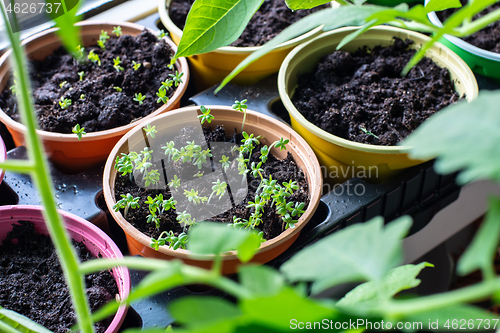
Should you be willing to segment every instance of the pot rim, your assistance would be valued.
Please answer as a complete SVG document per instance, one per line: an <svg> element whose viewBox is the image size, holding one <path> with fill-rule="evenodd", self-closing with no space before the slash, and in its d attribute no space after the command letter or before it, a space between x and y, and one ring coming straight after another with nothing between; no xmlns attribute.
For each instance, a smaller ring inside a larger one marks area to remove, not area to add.
<svg viewBox="0 0 500 333"><path fill-rule="evenodd" d="M293 142L290 139L289 147L295 147L289 151L300 154L307 165L315 171L309 175L310 201L305 213L299 218L299 222L295 224L295 228L289 228L276 237L262 243L257 253L261 252L265 252L278 246L289 238L299 233L302 228L310 219L318 207L321 196L322 184L322 180L320 166L317 158L309 144L290 127L275 119L260 113L247 109L247 115L246 122L247 124L252 116L269 123L278 131L292 134L294 140L298 144L290 145ZM142 130L144 124L139 124L120 139L111 152L106 162L103 175L103 191L106 204L113 217L123 230L144 245L149 246L151 238L141 232L124 219L120 212L115 212L112 207L115 202L114 193L111 193L110 182L114 181L117 172L114 168L115 159L122 145L135 133ZM194 255L190 251L182 249L172 250L165 245L160 247L159 252L182 259L209 260L213 260L214 255ZM243 117L242 113L235 110L228 106L212 105L205 105L212 110L212 114L220 112L227 114L236 114ZM159 115L153 120L155 120L189 111L196 110L199 114L199 106L188 106ZM227 251L222 256L222 260L237 260L236 251ZM292 135L285 136L291 138ZM304 172L308 171L302 168Z"/></svg>
<svg viewBox="0 0 500 333"><path fill-rule="evenodd" d="M7 150L3 139L0 135L0 162L5 162L7 158ZM5 170L1 169L0 170L0 183L1 183L5 174Z"/></svg>
<svg viewBox="0 0 500 333"><path fill-rule="evenodd" d="M309 41L295 48L288 54L279 70L278 77L278 88L281 100L292 117L311 133L330 143L349 149L370 153L397 154L407 154L411 148L410 146L385 146L373 145L351 141L332 134L318 127L310 122L295 108L287 91L286 86L286 79L289 65L293 58L301 51L308 48L310 44L315 42L320 39L327 38L331 36L351 31L355 31L359 27L345 27L323 33ZM436 41L431 50L438 47L448 53L446 55L450 62L460 64L461 69L465 71L469 77L473 78L474 82L472 94L466 96L469 102L476 98L478 94L478 90L477 83L472 72L462 59L448 48ZM357 38L363 38L364 34L378 32L390 33L397 32L403 32L411 36L417 40L430 40L430 38L422 34L412 31L390 26L375 26Z"/></svg>
<svg viewBox="0 0 500 333"><path fill-rule="evenodd" d="M159 0L158 9L162 23L163 23L169 32L177 36L182 37L183 31L176 26L170 18L167 8L170 8L170 4L171 0ZM286 42L280 44L272 49L275 51L297 46L304 41L314 36L321 31L323 26L318 27L306 33L296 37ZM212 52L224 54L247 55L259 50L262 46L239 47L231 46L224 46L210 52ZM330 1L332 6L341 6L334 1Z"/></svg>
<svg viewBox="0 0 500 333"><path fill-rule="evenodd" d="M479 57L480 57L495 61L500 62L500 54L498 53L482 49L467 42L457 37L448 34L444 34L443 37L453 44ZM434 11L427 14L430 22L439 27L443 27L442 23ZM425 0L426 5L431 0Z"/></svg>
<svg viewBox="0 0 500 333"><path fill-rule="evenodd" d="M114 254L116 259L122 259L123 255L116 244L106 233L90 222L74 214L64 211L58 209L58 213L63 217L65 226L68 231L77 233L68 224L65 220L69 220L78 225L74 227L82 231L80 235L98 247L104 246ZM35 216L30 220L44 222L43 212L45 207L34 205L8 205L0 207L0 221L6 220L10 220L14 217L14 221L16 215L23 214L22 212L34 212ZM128 298L131 288L131 282L128 268L124 266L119 266L120 270L116 270L116 276L114 278L117 283L118 290L122 292L122 299ZM106 330L107 333L117 332L124 320L128 309L126 305L121 305L115 314L112 321ZM105 241L105 244L98 243L93 241L96 236ZM122 281L121 285L118 281L119 277ZM26 218L24 215L22 218Z"/></svg>
<svg viewBox="0 0 500 333"><path fill-rule="evenodd" d="M118 133L124 133L143 121L151 118L155 115L162 112L180 98L187 88L190 76L187 60L183 57L177 59L176 64L176 69L184 73L183 78L183 82L178 86L170 100L165 104L154 110L148 115L132 123L106 130L86 133L83 137L81 141L97 141L114 136ZM135 23L127 22L99 21L82 21L75 24L83 28L96 26L107 27L117 26L118 25L139 31L147 29L156 35L153 30ZM69 134L52 132L36 129L37 134L44 138L56 140L60 142L80 142L75 134ZM0 118L9 127L11 127L17 131L26 134L27 130L25 125L14 120L0 108ZM46 36L53 35L58 28L50 28L28 37L21 42L23 46L38 39ZM12 50L8 49L0 58L0 66L7 62ZM168 45L176 52L178 46L169 38L164 37Z"/></svg>

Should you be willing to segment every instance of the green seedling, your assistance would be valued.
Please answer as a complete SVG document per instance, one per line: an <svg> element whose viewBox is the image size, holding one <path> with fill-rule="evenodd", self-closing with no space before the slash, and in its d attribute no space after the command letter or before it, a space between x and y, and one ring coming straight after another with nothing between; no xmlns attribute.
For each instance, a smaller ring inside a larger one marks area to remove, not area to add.
<svg viewBox="0 0 500 333"><path fill-rule="evenodd" d="M87 133L83 130L85 129L84 127L80 127L80 124L76 124L72 129L72 132L77 135L78 139L78 140L82 140L82 136L86 134Z"/></svg>
<svg viewBox="0 0 500 333"><path fill-rule="evenodd" d="M230 166L231 162L229 161L229 157L228 157L224 155L222 155L220 160L219 163L221 163L223 170L226 171Z"/></svg>
<svg viewBox="0 0 500 333"><path fill-rule="evenodd" d="M186 244L188 240L188 235L184 232L180 233L179 236L175 236L171 229L169 232L163 231L160 235L157 240L153 238L151 240L151 247L158 251L159 247L168 244L169 248L176 250L180 248L185 249Z"/></svg>
<svg viewBox="0 0 500 333"><path fill-rule="evenodd" d="M193 202L195 205L198 204L206 202L208 199L207 197L203 196L202 197L198 196L198 194L199 192L193 189L189 191L188 190L184 190L184 194L188 200L189 202Z"/></svg>
<svg viewBox="0 0 500 333"><path fill-rule="evenodd" d="M274 147L280 149L280 151L286 150L286 146L289 142L289 139L286 139L280 138L280 140L273 143Z"/></svg>
<svg viewBox="0 0 500 333"><path fill-rule="evenodd" d="M11 92L13 95L17 95L17 84L15 79L14 78L14 83L10 88Z"/></svg>
<svg viewBox="0 0 500 333"><path fill-rule="evenodd" d="M118 57L113 59L113 64L114 62L113 66L117 71L118 72L123 71L124 69L121 65L120 67L121 61L119 55Z"/></svg>
<svg viewBox="0 0 500 333"><path fill-rule="evenodd" d="M203 177L204 173L204 172L199 171L193 175L193 178L199 178Z"/></svg>
<svg viewBox="0 0 500 333"><path fill-rule="evenodd" d="M112 88L114 89L118 92L122 92L124 90L120 87L116 86Z"/></svg>
<svg viewBox="0 0 500 333"><path fill-rule="evenodd" d="M135 197L135 198L129 193L125 194L127 195L121 194L122 199L117 202L113 207L114 211L118 213L119 209L124 209L124 219L127 216L129 208L135 209L139 207L139 201L140 197Z"/></svg>
<svg viewBox="0 0 500 333"><path fill-rule="evenodd" d="M170 77L172 77L173 83L175 87L177 87L183 82L182 79L181 79L184 74L183 72L179 73L176 69L175 74L169 74Z"/></svg>
<svg viewBox="0 0 500 333"><path fill-rule="evenodd" d="M98 39L97 43L102 49L105 49L105 45L107 41L110 37L108 35L107 31L101 30L101 35L100 33L99 40Z"/></svg>
<svg viewBox="0 0 500 333"><path fill-rule="evenodd" d="M83 100L85 98L85 94L81 94L80 96L80 100Z"/></svg>
<svg viewBox="0 0 500 333"><path fill-rule="evenodd" d="M118 172L122 173L123 176L127 174L128 174L132 175L134 168L132 161L129 155L127 154L121 153L121 156L117 156L116 160L115 161L115 168Z"/></svg>
<svg viewBox="0 0 500 333"><path fill-rule="evenodd" d="M362 132L368 135L375 137L377 139L379 139L379 137L370 131L369 132L366 128L359 126L361 127L359 127Z"/></svg>
<svg viewBox="0 0 500 333"><path fill-rule="evenodd" d="M168 90L174 85L174 81L172 80L167 79L167 80L161 82L161 87L158 89L163 90Z"/></svg>
<svg viewBox="0 0 500 333"><path fill-rule="evenodd" d="M85 72L83 71L79 71L81 72L78 72L79 77L79 81L82 81L83 79L84 74L85 76Z"/></svg>
<svg viewBox="0 0 500 333"><path fill-rule="evenodd" d="M210 108L206 108L205 106L201 105L200 108L200 112L201 110L202 114L197 116L199 117L197 118L201 119L201 124L202 124L206 121L207 123L211 123L211 122L214 118L214 116L210 114L211 110Z"/></svg>
<svg viewBox="0 0 500 333"><path fill-rule="evenodd" d="M62 110L63 109L67 109L71 104L72 106L72 100L70 99L66 99L68 98L61 97L61 101L60 99L59 104Z"/></svg>
<svg viewBox="0 0 500 333"><path fill-rule="evenodd" d="M143 105L143 102L146 97L145 94L143 97L142 93L136 93L134 98L133 99L133 100L138 102L140 104L138 105Z"/></svg>
<svg viewBox="0 0 500 333"><path fill-rule="evenodd" d="M143 181L145 182L145 186L148 187L152 184L156 186L156 188L160 180L160 174L158 170L153 170L155 169L151 170L144 176Z"/></svg>
<svg viewBox="0 0 500 333"><path fill-rule="evenodd" d="M136 71L141 67L141 63L137 63L136 61L132 61L133 65L133 66L134 71Z"/></svg>
<svg viewBox="0 0 500 333"><path fill-rule="evenodd" d="M117 26L113 28L112 33L116 34L117 38L118 37L122 35L122 30L121 26Z"/></svg>
<svg viewBox="0 0 500 333"><path fill-rule="evenodd" d="M67 81L62 81L59 85L60 88L63 88L67 83Z"/></svg>
<svg viewBox="0 0 500 333"><path fill-rule="evenodd" d="M157 129L156 131L155 126L150 126L152 125L148 123L143 129L145 131L146 135L152 137L150 138L155 138L155 134L157 133Z"/></svg>
<svg viewBox="0 0 500 333"><path fill-rule="evenodd" d="M99 67L100 65L101 67L101 61L98 54L95 53L94 50L91 50L88 55L88 59L94 63L97 63Z"/></svg>
<svg viewBox="0 0 500 333"><path fill-rule="evenodd" d="M196 222L197 221L193 218L192 218L190 214L185 211L178 213L176 220L177 220L179 224L183 224L184 225L184 229L186 229L187 226L191 226L195 224Z"/></svg>
<svg viewBox="0 0 500 333"><path fill-rule="evenodd" d="M169 99L166 95L166 90L160 87L158 92L156 93L158 97L157 102L157 103L161 103L161 102L165 104L169 101Z"/></svg>
<svg viewBox="0 0 500 333"><path fill-rule="evenodd" d="M241 101L236 100L234 104L232 106L233 109L240 112L244 112L242 113L244 114L242 123L241 132L243 133L244 126L246 118L246 111L248 107L246 104L247 103L247 99L245 99Z"/></svg>
<svg viewBox="0 0 500 333"><path fill-rule="evenodd" d="M219 178L216 182L212 182L213 186L212 187L212 192L208 199L208 201L209 203L213 195L219 196L219 200L221 199L226 191L227 187L227 183L225 182L221 182Z"/></svg>
<svg viewBox="0 0 500 333"><path fill-rule="evenodd" d="M163 29L161 29L158 34L158 38L161 39L165 37L166 37L167 34L166 33Z"/></svg>
<svg viewBox="0 0 500 333"><path fill-rule="evenodd" d="M168 183L168 185L171 189L175 190L180 187L180 179L176 176L178 175L174 175L173 179Z"/></svg>
<svg viewBox="0 0 500 333"><path fill-rule="evenodd" d="M77 45L76 48L75 56L78 61L83 61L84 57L85 48L80 45Z"/></svg>

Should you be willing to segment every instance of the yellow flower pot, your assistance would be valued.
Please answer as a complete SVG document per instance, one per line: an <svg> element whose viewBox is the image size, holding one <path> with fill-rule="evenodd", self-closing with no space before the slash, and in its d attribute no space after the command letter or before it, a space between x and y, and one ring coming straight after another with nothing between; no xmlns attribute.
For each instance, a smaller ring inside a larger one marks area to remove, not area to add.
<svg viewBox="0 0 500 333"><path fill-rule="evenodd" d="M423 163L425 161L410 159L407 154L409 147L401 146L381 146L358 143L338 137L327 132L307 121L291 102L291 97L297 84L299 76L312 70L323 56L334 52L342 39L358 28L352 27L346 27L322 34L312 40L297 47L286 57L279 72L278 79L278 86L280 97L290 116L292 127L311 145L321 163L323 176L328 183L333 184L339 183L354 177L366 178L375 183L383 182L407 168ZM448 69L455 84L455 89L470 102L478 96L478 87L473 73L463 60L446 47L436 42L426 55L439 65ZM372 48L378 45L389 46L392 42L393 38L410 39L416 42L409 47L417 49L430 38L419 33L387 26L379 26L369 30L341 49L345 51L354 51L365 45Z"/></svg>

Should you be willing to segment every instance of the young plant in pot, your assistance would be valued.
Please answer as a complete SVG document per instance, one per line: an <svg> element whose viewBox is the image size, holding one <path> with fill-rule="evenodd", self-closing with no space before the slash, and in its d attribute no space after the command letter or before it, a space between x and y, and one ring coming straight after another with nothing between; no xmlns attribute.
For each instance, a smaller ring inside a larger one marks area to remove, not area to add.
<svg viewBox="0 0 500 333"><path fill-rule="evenodd" d="M248 229L260 232L264 241L253 260L262 263L271 260L291 245L318 205L322 183L317 159L303 139L287 126L271 118L246 109L243 101L235 103L234 108L220 106L183 108L155 118L146 125L141 124L125 135L117 144L108 158L104 172L104 197L109 210L126 235L130 253L160 258L179 258L188 263L203 267L211 267L213 258L192 259L189 252L184 249L189 237L189 227L207 220L227 224L231 227ZM240 263L235 250L223 255L223 273L233 273Z"/></svg>
<svg viewBox="0 0 500 333"><path fill-rule="evenodd" d="M75 323L75 314L73 308L68 303L69 291L65 285L59 262L49 237L43 214L43 206L0 206L0 278L2 289L0 296L0 306L6 309L15 310L54 332L69 331ZM103 231L84 219L69 213L61 211L66 228L78 249L80 261L98 257L121 260L123 256L117 246ZM86 291L91 301L91 310L95 311L111 299L126 299L130 291L130 277L127 267L116 267L109 271L91 274L86 277ZM125 318L128 307L122 306L113 316L95 326L96 332L117 333Z"/></svg>
<svg viewBox="0 0 500 333"><path fill-rule="evenodd" d="M397 27L373 27L345 45L342 40L357 28L343 28L326 33L294 49L284 61L278 77L278 87L281 99L290 115L292 126L310 143L326 171L325 175L332 183L341 182L353 177L368 178L376 182L383 182L404 169L422 162L410 159L407 155L408 147L396 145L431 115L440 109L463 98L471 101L477 97L478 89L474 75L468 67L458 56L442 45L436 44L425 53L426 58L421 61L403 78L400 73L418 49L431 39L427 36Z"/></svg>
<svg viewBox="0 0 500 333"><path fill-rule="evenodd" d="M220 1L162 0L159 4L158 10L163 24L169 32L174 42L179 45L178 57L188 54L193 74L196 78L195 84L200 91L221 82L238 64L289 25L303 17L322 8L328 8L331 4L326 4L311 10L291 11L282 0L262 0L242 2L232 1L221 4ZM317 28L305 32L299 36L274 47L270 53L244 70L236 77L234 82L238 84L250 85L279 70L279 66L286 56L294 47L318 34L321 30ZM221 29L227 29L236 32L230 37L211 41L208 35L214 32L219 35ZM214 43L218 44L216 48L211 50L204 49L204 45ZM204 31L200 40L194 40L192 36L198 36L200 29ZM199 19L207 16L213 24L208 24L209 20Z"/></svg>
<svg viewBox="0 0 500 333"><path fill-rule="evenodd" d="M78 172L104 161L118 139L140 121L146 120L156 115L178 107L189 80L189 73L186 60L182 58L171 64L171 58L177 47L169 38L160 38L144 27L131 23L109 23L81 22L76 24L80 32L81 40L70 55L66 52L56 34L57 28L47 30L25 39L23 44L30 59L31 79L33 83L33 94L40 128L37 132L42 139L49 157L57 166L68 172ZM0 88L2 92L0 121L6 125L17 146L25 144L26 127L20 122L19 106L16 100L18 88L17 79L10 75L9 62L12 54L9 50L0 59ZM156 91L162 92L162 100L157 100Z"/></svg>
<svg viewBox="0 0 500 333"><path fill-rule="evenodd" d="M500 67L500 46L497 40L498 32L500 25L498 20L500 19L500 5L494 1L480 2L473 4L463 0L460 2L462 6L477 11L477 9L485 9L472 16L467 16L468 23L464 23L465 28L474 28L479 25L483 28L475 33L470 35L468 33L455 36L446 33L439 41L458 54L469 66L475 72L498 81L500 77L499 71ZM429 13L429 19L434 24L441 27L448 24L448 20L455 20L450 16L454 15L457 10L454 8L442 11Z"/></svg>

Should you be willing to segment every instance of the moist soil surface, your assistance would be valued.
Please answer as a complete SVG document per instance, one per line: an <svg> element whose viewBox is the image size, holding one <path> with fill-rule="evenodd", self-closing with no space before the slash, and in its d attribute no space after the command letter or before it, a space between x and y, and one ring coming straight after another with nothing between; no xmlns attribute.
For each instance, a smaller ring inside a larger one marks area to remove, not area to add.
<svg viewBox="0 0 500 333"><path fill-rule="evenodd" d="M406 137L430 116L440 109L457 101L461 97L455 90L448 70L440 67L427 57L423 59L403 79L400 73L415 52L407 47L413 42L396 39L390 47L376 47L372 50L364 48L352 53L337 51L322 58L316 67L309 73L302 75L298 81L298 86L291 101L307 120L329 133L352 141L376 145L395 145Z"/></svg>
<svg viewBox="0 0 500 333"><path fill-rule="evenodd" d="M500 21L495 21L483 29L469 36L461 38L466 42L475 46L482 49L493 52L500 53ZM500 3L495 3L488 8L474 16L472 20L476 20L490 13L491 12L500 8ZM441 22L443 22L454 13L458 9L452 8L442 11L436 13ZM466 5L468 0L461 0L461 5Z"/></svg>
<svg viewBox="0 0 500 333"><path fill-rule="evenodd" d="M265 0L261 6L251 19L240 37L230 45L237 47L241 47L260 46L272 39L291 24L312 13L325 8L330 8L329 4L322 5L308 10L298 10L294 12L287 7L284 0ZM183 30L188 13L195 0L173 0L170 6L170 10L169 14L174 24L182 30Z"/></svg>
<svg viewBox="0 0 500 333"><path fill-rule="evenodd" d="M37 233L30 222L19 221L3 242L0 242L0 306L20 313L56 333L68 332L72 325L76 324L76 319L70 297L56 252L49 237ZM107 270L85 276L88 297L92 311L96 310L115 297L118 292L115 280ZM81 242L73 242L81 261L86 261L95 258ZM95 324L96 332L104 332L111 322L112 318Z"/></svg>
<svg viewBox="0 0 500 333"><path fill-rule="evenodd" d="M240 175L238 171L237 154L231 152L235 142L241 142L241 135L227 135L224 127L218 125L214 128L204 128L204 138L198 138L195 142L202 142L198 139L207 140L213 156L211 161L204 164L201 170L205 175L203 181L210 185L195 187L200 197L204 196L209 197L212 191L211 184L219 179L229 184L228 191L231 203L228 210L221 214L221 201L215 196L207 203L197 205L184 199L184 203L180 202L184 195L182 191L194 189L188 182L193 179L192 175L199 171L197 167L188 163L163 161L164 169L169 183L173 175L181 175L181 188L175 190L181 195L174 195L174 199L178 201L176 210L168 210L161 215L160 228L156 228L154 223L148 223L146 218L149 214L148 205L144 203L148 196L154 197L160 193L165 200L172 198L172 192L169 186L163 181L158 185L158 189L146 189L140 176L135 174L133 181L129 175L123 176L119 174L115 182L115 199L117 203L121 198L120 194L130 193L134 197L140 197L139 201L140 207L128 210L126 220L139 230L149 236L157 239L162 231L172 231L177 236L185 230L176 219L178 213L182 212L181 207L187 207L186 211L191 213L193 217L201 212L206 216L203 220L229 224L233 222L233 217L248 219L255 209L247 207L249 201L255 201L255 192L260 182L260 176L255 177L249 173L245 176ZM269 153L269 157L262 167L262 176L266 179L270 176L280 184L284 182L295 181L299 187L286 201L291 202L306 203L305 211L309 203L309 196L308 183L302 170L298 167L290 153L283 160L279 160ZM284 230L283 220L268 203L264 208L263 221L257 228L263 231L263 237L267 240L277 236ZM195 135L192 127L184 127L173 140L177 149L184 146L186 141L192 141ZM248 164L259 162L261 144L254 149L250 158L245 153L245 158L250 160ZM222 155L229 157L231 162L229 168L222 172L222 164L216 162L221 160ZM216 149L214 142L228 142L232 144ZM236 186L231 189L232 184L242 184L242 177L246 177L247 187ZM163 164L157 163L158 168Z"/></svg>
<svg viewBox="0 0 500 333"><path fill-rule="evenodd" d="M105 44L105 51L97 45L85 48L85 60L92 49L101 61L101 66L91 61L79 62L61 47L43 61L31 61L29 66L34 100L40 128L46 131L61 133L72 133L72 128L77 124L85 128L86 133L100 131L126 125L150 114L161 106L157 101L156 93L162 82L170 78L169 74L175 73L168 67L173 52L168 44L145 29L141 34L136 36L124 35L118 37L112 33ZM16 121L20 121L17 102L9 88L14 84L12 80L3 91L0 100L0 106L4 112ZM62 98L72 100L71 105L64 110L59 104ZM142 105L133 100L137 92L146 96ZM120 57L122 70L115 69L113 59ZM133 61L142 65L136 71L133 67ZM172 96L174 89L172 87L167 93L168 98ZM81 81L78 73L83 71L84 75ZM115 90L120 87L122 91Z"/></svg>

